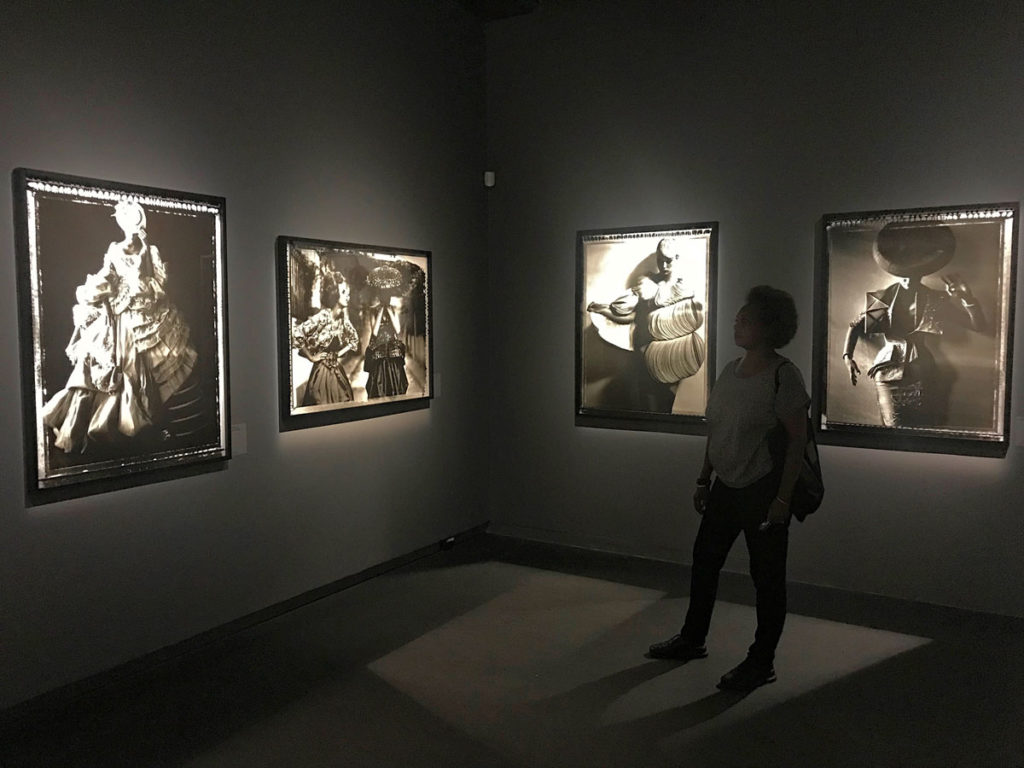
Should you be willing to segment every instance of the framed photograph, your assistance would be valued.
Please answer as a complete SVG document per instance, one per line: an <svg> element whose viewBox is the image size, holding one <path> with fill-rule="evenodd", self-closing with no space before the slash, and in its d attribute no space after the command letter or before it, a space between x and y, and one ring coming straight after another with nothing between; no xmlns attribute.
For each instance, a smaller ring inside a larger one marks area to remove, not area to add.
<svg viewBox="0 0 1024 768"><path fill-rule="evenodd" d="M829 215L823 216L816 296L814 407L820 421L820 442L874 448L1003 457L1008 448L1019 204L1007 203Z"/></svg>
<svg viewBox="0 0 1024 768"><path fill-rule="evenodd" d="M78 488L63 496L90 492L166 478L154 472L225 460L230 456L228 400L225 252L225 201L221 198L17 168L13 173L27 480L29 498L45 502L47 489Z"/></svg>
<svg viewBox="0 0 1024 768"><path fill-rule="evenodd" d="M706 429L705 410L714 375L714 328L718 223L709 222L666 226L578 231L577 235L576 390L576 425L700 434Z"/></svg>
<svg viewBox="0 0 1024 768"><path fill-rule="evenodd" d="M431 316L431 254L425 251L282 236L277 239L278 275L278 320L281 429L287 430L367 418L427 407L433 395Z"/></svg>

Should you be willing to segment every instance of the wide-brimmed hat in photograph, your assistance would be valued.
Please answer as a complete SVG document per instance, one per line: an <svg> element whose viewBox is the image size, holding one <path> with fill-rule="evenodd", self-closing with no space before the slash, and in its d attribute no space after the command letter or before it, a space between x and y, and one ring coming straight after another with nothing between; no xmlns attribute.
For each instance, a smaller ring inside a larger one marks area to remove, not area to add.
<svg viewBox="0 0 1024 768"><path fill-rule="evenodd" d="M956 241L952 231L947 225L936 221L916 221L912 222L889 222L878 232L873 249L873 257L880 267L887 272L898 277L921 277L938 271L949 263L955 253Z"/></svg>

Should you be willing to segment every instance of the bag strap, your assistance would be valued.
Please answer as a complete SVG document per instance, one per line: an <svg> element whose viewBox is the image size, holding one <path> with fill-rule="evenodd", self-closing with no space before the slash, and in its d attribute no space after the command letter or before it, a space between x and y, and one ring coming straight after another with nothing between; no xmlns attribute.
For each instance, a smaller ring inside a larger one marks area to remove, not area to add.
<svg viewBox="0 0 1024 768"><path fill-rule="evenodd" d="M807 444L815 444L815 452L816 450L816 440L814 432L814 425L808 413L807 418ZM785 358L775 369L775 394L777 396L780 385L780 371L782 367L788 364L794 364L789 360Z"/></svg>
<svg viewBox="0 0 1024 768"><path fill-rule="evenodd" d="M782 367L788 364L792 364L792 362L786 358L783 358L781 363L776 366L774 374L775 393L777 396L780 386L780 371Z"/></svg>

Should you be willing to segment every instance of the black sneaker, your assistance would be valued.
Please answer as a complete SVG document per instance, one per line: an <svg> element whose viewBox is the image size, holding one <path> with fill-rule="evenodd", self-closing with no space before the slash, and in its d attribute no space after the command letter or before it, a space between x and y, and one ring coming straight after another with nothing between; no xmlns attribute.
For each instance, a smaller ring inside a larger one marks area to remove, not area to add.
<svg viewBox="0 0 1024 768"><path fill-rule="evenodd" d="M718 689L725 690L747 692L751 691L763 685L777 681L776 675L772 665L759 664L748 657L733 669L723 675L717 685Z"/></svg>
<svg viewBox="0 0 1024 768"><path fill-rule="evenodd" d="M702 658L708 656L706 647L702 645L695 645L684 639L678 634L668 640L652 644L649 648L648 657L658 659L671 659L685 661Z"/></svg>

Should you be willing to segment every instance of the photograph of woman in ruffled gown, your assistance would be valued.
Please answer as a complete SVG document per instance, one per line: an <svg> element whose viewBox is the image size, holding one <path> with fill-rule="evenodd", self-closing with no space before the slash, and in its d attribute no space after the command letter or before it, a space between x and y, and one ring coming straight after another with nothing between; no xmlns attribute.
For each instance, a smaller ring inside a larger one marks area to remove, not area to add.
<svg viewBox="0 0 1024 768"><path fill-rule="evenodd" d="M148 471L223 460L228 456L224 200L220 198L16 168L14 175L16 237L22 336L28 494L38 502L119 486L107 482L136 484L162 479Z"/></svg>
<svg viewBox="0 0 1024 768"><path fill-rule="evenodd" d="M40 417L46 436L47 464L52 470L95 464L136 464L218 443L216 388L202 376L211 369L201 363L199 350L210 351L214 345L209 333L196 338L191 323L176 299L184 297L193 317L207 314L196 308L212 300L213 291L188 291L184 289L212 266L212 254L197 257L196 248L212 251L210 218L149 211L135 199L123 198L111 206L45 198L38 203L42 225L39 237L40 262L45 265L49 298L55 303L61 296L73 296L70 339L58 356L60 327L56 304L44 308L43 351L43 397ZM95 272L79 274L76 288L64 288L73 277L71 267L89 233L108 227L111 217L122 235L108 244ZM152 215L162 218L161 233L171 244L171 264L148 233ZM187 277L171 273L179 265Z"/></svg>
<svg viewBox="0 0 1024 768"><path fill-rule="evenodd" d="M53 431L54 445L66 453L86 453L92 446L117 444L125 438L133 438L147 430L157 430L156 440L171 440L173 423L167 414L167 403L190 380L198 356L190 341L190 329L175 305L166 295L167 269L156 246L147 242L146 211L135 201L120 201L115 207L114 217L125 237L108 245L100 270L88 275L76 291L77 303L73 306L74 331L65 352L73 368L64 387L43 405L42 422Z"/></svg>
<svg viewBox="0 0 1024 768"><path fill-rule="evenodd" d="M608 236L584 237L584 299L581 347L582 351L581 407L654 414L703 415L707 391L707 329L706 325L709 240L706 231L689 237L686 233L654 233L631 236Z"/></svg>
<svg viewBox="0 0 1024 768"><path fill-rule="evenodd" d="M288 366L289 415L344 409L367 404L430 396L426 270L426 255L385 253L361 246L298 240L287 242L288 306L290 329L290 358Z"/></svg>

